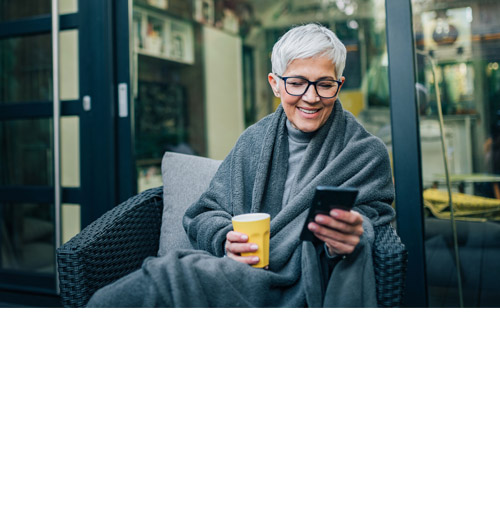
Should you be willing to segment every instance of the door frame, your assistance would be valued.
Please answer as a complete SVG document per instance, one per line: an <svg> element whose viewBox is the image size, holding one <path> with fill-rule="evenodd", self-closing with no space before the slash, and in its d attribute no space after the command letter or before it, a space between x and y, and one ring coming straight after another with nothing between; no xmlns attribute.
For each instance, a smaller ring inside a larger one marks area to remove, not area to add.
<svg viewBox="0 0 500 530"><path fill-rule="evenodd" d="M403 300L403 307L428 307L428 292L426 272L424 229L424 218L420 139L417 101L415 88L416 80L415 58L411 0L386 0L386 23L389 75L391 120L396 203L397 230L408 251L408 263L405 293Z"/></svg>
<svg viewBox="0 0 500 530"><path fill-rule="evenodd" d="M62 187L62 203L81 205L81 229L117 204L119 199L116 172L116 147L114 82L115 78L114 61L114 37L113 0L87 0L79 2L79 12L59 15L59 30L78 30L79 78L79 99L62 101L60 105L61 117L77 116L80 120L80 186L75 188ZM55 283L56 273L44 273L16 271L0 271L0 301L13 304L48 307L60 305ZM52 22L50 14L0 23L0 39L46 34L51 34ZM0 186L0 204L12 202L28 202L40 204L54 204L54 186ZM0 115L2 120L48 118L53 117L53 104L51 100L38 102L0 103ZM91 108L87 111L83 109L82 100L85 95L90 96Z"/></svg>

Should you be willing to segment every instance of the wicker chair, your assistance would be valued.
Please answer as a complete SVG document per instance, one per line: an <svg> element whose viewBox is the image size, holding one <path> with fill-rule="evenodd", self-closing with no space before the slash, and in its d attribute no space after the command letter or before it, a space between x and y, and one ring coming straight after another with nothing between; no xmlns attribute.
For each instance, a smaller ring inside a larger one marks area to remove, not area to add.
<svg viewBox="0 0 500 530"><path fill-rule="evenodd" d="M84 307L94 292L129 273L139 269L144 259L158 254L163 210L163 186L143 192L129 199L106 213L57 250L57 258L61 298L64 307ZM373 255L377 289L377 299L379 307L397 307L401 305L403 295L407 258L406 250L392 225L389 224L376 228ZM186 155L174 155L181 158Z"/></svg>

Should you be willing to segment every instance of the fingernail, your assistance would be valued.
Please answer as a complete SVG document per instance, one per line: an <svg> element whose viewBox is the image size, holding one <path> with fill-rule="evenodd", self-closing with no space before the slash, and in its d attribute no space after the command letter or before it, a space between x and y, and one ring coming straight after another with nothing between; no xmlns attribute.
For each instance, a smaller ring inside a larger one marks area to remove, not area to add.
<svg viewBox="0 0 500 530"><path fill-rule="evenodd" d="M240 240L245 241L247 241L248 240L248 236L246 235L241 235Z"/></svg>
<svg viewBox="0 0 500 530"><path fill-rule="evenodd" d="M339 213L338 210L332 210L330 213L331 216L335 217L339 217Z"/></svg>
<svg viewBox="0 0 500 530"><path fill-rule="evenodd" d="M315 224L311 223L308 226L309 230L314 231L315 231L317 227L316 226Z"/></svg>
<svg viewBox="0 0 500 530"><path fill-rule="evenodd" d="M257 263L259 260L259 258L257 257L253 257L252 260L252 262Z"/></svg>
<svg viewBox="0 0 500 530"><path fill-rule="evenodd" d="M256 244L251 244L250 247L251 250L254 251L258 250L258 245Z"/></svg>

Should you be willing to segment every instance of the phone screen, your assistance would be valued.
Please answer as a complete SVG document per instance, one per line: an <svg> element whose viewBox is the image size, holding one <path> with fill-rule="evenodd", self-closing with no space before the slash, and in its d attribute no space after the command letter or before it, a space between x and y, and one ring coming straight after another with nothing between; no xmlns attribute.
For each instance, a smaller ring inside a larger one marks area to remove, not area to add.
<svg viewBox="0 0 500 530"><path fill-rule="evenodd" d="M339 187L317 186L315 194L299 239L306 241L313 241L317 240L316 236L308 228L308 224L313 221L316 215L320 213L328 215L332 209L336 209L351 210L355 203L358 192L357 188Z"/></svg>

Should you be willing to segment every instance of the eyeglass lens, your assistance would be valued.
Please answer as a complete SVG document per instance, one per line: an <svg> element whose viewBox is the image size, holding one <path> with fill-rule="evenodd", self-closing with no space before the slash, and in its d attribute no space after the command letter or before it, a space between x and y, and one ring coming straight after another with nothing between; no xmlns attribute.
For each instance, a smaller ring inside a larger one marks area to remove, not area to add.
<svg viewBox="0 0 500 530"><path fill-rule="evenodd" d="M309 87L309 81L299 77L288 77L285 82L285 88L290 95L299 96L303 95ZM320 97L334 97L338 91L339 83L335 81L325 80L315 81L310 83L316 86L315 87L317 92Z"/></svg>

